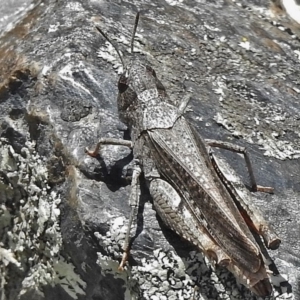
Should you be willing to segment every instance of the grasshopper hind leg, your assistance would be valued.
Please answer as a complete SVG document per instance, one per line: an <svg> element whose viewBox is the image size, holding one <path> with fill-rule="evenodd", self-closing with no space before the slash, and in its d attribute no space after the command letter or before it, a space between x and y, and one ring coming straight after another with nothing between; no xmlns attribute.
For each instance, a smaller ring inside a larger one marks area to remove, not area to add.
<svg viewBox="0 0 300 300"><path fill-rule="evenodd" d="M257 185L252 166L249 156L247 152L246 148L238 146L234 144L226 142L208 139L205 140L205 143L211 147L215 147L227 150L234 152L243 154L245 160L249 175L251 184L253 191L257 191L269 193L273 193L274 189L271 187L266 187L258 185Z"/></svg>
<svg viewBox="0 0 300 300"><path fill-rule="evenodd" d="M178 234L199 248L212 263L213 265L217 265L225 267L237 277L241 283L249 287L256 295L265 296L270 295L272 289L266 273L264 264L262 262L260 269L255 273L250 273L240 268L223 250L211 237L199 220L197 222L192 212L188 211L184 205L181 205L181 201L185 201L184 195L180 195L169 183L160 178L157 178L150 181L149 188L154 204L156 210L166 225Z"/></svg>
<svg viewBox="0 0 300 300"><path fill-rule="evenodd" d="M245 198L238 195L238 189L230 180L226 178L226 174L220 168L218 164L220 164L216 159L214 155L210 155L213 166L221 180L224 184L228 191L232 194L237 206L247 225L263 238L265 244L268 249L274 250L278 248L281 242L281 241L273 230L257 209L252 205L251 200L249 201L245 200ZM217 147L236 152L243 153L245 158L247 167L250 175L251 184L255 191L269 192L273 192L273 189L269 187L262 187L256 184L256 182L253 171L249 156L247 153L245 148L237 146L233 144L229 143L225 143L221 141L210 140L206 140L207 144L212 147Z"/></svg>
<svg viewBox="0 0 300 300"><path fill-rule="evenodd" d="M187 210L185 205L182 205L184 200L169 183L160 178L151 179L149 186L150 193L153 199L154 206L157 212L165 224L179 235L197 247L215 264L221 265L225 267L230 264L231 260L225 253L210 237L204 226L197 222L191 212Z"/></svg>

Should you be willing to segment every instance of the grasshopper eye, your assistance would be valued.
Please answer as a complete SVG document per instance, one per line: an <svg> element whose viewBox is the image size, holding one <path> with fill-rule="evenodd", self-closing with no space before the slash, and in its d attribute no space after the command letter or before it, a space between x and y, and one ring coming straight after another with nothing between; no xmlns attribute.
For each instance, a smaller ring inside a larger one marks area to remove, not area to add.
<svg viewBox="0 0 300 300"><path fill-rule="evenodd" d="M127 80L126 76L122 75L121 76L118 82L118 89L120 93L124 93L127 89L128 87Z"/></svg>

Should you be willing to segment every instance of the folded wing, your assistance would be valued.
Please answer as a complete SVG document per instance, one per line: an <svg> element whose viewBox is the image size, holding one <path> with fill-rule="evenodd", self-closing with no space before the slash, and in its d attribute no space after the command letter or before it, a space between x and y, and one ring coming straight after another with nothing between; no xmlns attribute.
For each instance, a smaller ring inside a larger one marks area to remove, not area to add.
<svg viewBox="0 0 300 300"><path fill-rule="evenodd" d="M183 201L188 198L193 200L186 204L192 213L193 217L203 224L211 236L216 242L236 264L250 272L254 273L259 270L261 263L260 251L249 229L240 214L233 200L217 176L210 162L205 145L201 139L182 116L176 122L172 128L166 129L154 129L147 132L153 147L153 156L156 157L157 167L161 175L176 188L179 194L188 193L188 197L182 197Z"/></svg>

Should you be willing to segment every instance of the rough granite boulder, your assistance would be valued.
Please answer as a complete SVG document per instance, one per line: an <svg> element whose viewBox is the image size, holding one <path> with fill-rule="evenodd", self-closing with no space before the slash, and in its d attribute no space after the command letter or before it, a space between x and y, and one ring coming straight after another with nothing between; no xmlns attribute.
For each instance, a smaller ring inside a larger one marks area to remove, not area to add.
<svg viewBox="0 0 300 300"><path fill-rule="evenodd" d="M174 103L179 104L187 89L193 90L186 116L202 136L235 143L248 148L258 184L275 187L275 194L252 193L254 203L276 230L283 242L277 251L269 251L268 263L273 273L274 299L300 299L299 281L300 277L300 204L300 26L268 1L199 0L133 1L43 1L35 2L10 30L3 31L0 40L0 294L0 300L83 299L91 300L142 299L257 299L245 287L241 286L227 270L213 267L196 248L184 241L165 226L155 212L147 188L143 186L134 241L128 265L124 272L117 272L130 209L128 202L133 156L127 148L119 146L105 146L97 160L85 155L85 147L93 147L100 137L129 138L127 128L118 120L116 83L122 66L114 50L95 29L96 24L116 43L124 54L129 52L131 34L136 11L142 12L135 43L135 51L145 55L152 65ZM244 162L240 156L226 151L215 151L216 155L229 164L247 186L249 182Z"/></svg>

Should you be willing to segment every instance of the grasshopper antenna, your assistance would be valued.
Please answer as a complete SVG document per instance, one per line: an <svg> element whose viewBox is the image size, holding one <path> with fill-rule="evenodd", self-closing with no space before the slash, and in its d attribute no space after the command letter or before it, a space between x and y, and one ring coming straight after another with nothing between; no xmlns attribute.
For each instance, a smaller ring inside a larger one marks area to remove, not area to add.
<svg viewBox="0 0 300 300"><path fill-rule="evenodd" d="M134 39L136 32L137 27L138 25L139 17L139 13L138 11L136 15L135 22L133 32L131 42L131 55L133 52L134 43Z"/></svg>
<svg viewBox="0 0 300 300"><path fill-rule="evenodd" d="M120 52L117 47L108 37L100 28L96 26L96 28L100 33L113 47L116 51L122 63L123 67L123 69L125 68L125 64Z"/></svg>

